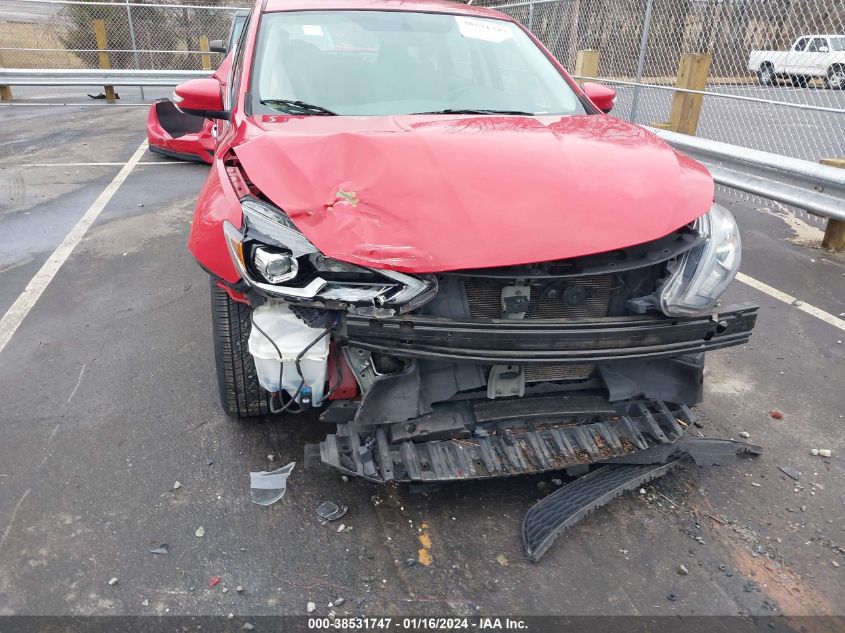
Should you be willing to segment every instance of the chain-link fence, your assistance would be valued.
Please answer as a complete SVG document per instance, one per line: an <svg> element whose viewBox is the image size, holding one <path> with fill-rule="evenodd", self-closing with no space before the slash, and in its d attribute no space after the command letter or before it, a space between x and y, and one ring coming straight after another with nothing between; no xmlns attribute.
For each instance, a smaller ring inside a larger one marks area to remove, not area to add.
<svg viewBox="0 0 845 633"><path fill-rule="evenodd" d="M845 4L840 0L539 0L505 4L488 0L475 1L479 5L492 6L515 17L532 30L567 68L574 70L577 50L599 50L599 76L619 90L614 115L643 124L666 122L674 92L666 89L675 83L680 57L686 53L705 53L713 56L697 133L703 137L810 160L845 155L845 90L828 89L827 75L845 54L836 50L790 53L829 61L820 74L785 76L771 86L760 85L756 64L749 64L753 50L789 51L800 37L822 34L837 35L843 39L826 38L827 47L834 49L845 43ZM806 50L812 48L812 38L805 43Z"/></svg>
<svg viewBox="0 0 845 633"><path fill-rule="evenodd" d="M153 0L109 1L101 0L3 0L0 4L0 66L12 68L98 68L99 54L93 23L96 19L104 22L109 62L113 68L168 69L201 69L204 53L212 68L222 61L221 54L202 51L201 38L226 39L234 10L251 6L250 0L204 0L196 4L181 1Z"/></svg>

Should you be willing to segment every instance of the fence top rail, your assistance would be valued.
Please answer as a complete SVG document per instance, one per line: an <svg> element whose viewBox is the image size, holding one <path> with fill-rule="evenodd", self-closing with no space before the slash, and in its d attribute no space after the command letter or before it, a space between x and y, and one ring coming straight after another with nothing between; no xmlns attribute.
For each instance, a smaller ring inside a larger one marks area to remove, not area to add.
<svg viewBox="0 0 845 633"><path fill-rule="evenodd" d="M248 9L248 6L222 6L185 4L171 3L163 4L151 2L140 2L136 0L129 2L102 0L13 0L17 3L43 4L60 5L77 5L110 6L118 8L124 8L128 7L137 8L164 8L187 9L209 10L224 11L236 11Z"/></svg>
<svg viewBox="0 0 845 633"><path fill-rule="evenodd" d="M187 75L207 76L211 74L211 70L195 70L161 69L152 70L146 69L37 69L15 68L0 68L0 78L31 77L63 77L86 76L146 76L157 77Z"/></svg>
<svg viewBox="0 0 845 633"><path fill-rule="evenodd" d="M775 100L758 97L751 97L726 93L703 91L672 86L606 78L576 75L571 75L573 78L614 84L644 87L668 91L679 92L745 101L809 110L840 114L845 114L845 109Z"/></svg>
<svg viewBox="0 0 845 633"><path fill-rule="evenodd" d="M4 51L23 52L58 52L65 53L69 52L78 53L142 53L165 54L197 54L222 55L222 53L215 51L191 50L142 49L79 49L57 48L31 48L9 47L0 47L0 52Z"/></svg>

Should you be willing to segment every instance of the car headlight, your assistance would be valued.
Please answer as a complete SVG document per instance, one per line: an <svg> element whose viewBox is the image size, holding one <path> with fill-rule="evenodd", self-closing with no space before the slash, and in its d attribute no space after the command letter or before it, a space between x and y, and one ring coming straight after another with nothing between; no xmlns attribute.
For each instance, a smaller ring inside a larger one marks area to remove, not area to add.
<svg viewBox="0 0 845 633"><path fill-rule="evenodd" d="M670 276L658 291L659 309L668 316L697 316L710 310L734 278L740 266L741 258L741 239L736 221L728 210L714 203L710 211L696 220L693 226L705 240L668 265Z"/></svg>
<svg viewBox="0 0 845 633"><path fill-rule="evenodd" d="M409 311L425 303L436 294L437 284L434 277L425 277L353 265L326 257L302 234L282 210L255 197L247 196L240 201L245 222L241 231L229 222L224 222L224 231L231 257L243 280L261 294L295 303L340 309L373 316L388 316Z"/></svg>

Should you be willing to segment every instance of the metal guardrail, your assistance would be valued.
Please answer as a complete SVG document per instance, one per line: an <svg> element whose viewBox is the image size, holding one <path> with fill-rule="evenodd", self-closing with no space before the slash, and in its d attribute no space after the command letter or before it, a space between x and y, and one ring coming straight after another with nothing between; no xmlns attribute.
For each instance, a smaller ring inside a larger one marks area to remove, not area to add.
<svg viewBox="0 0 845 633"><path fill-rule="evenodd" d="M647 128L677 149L703 163L710 171L717 184L796 207L834 220L845 221L845 170L798 159L673 132L651 128Z"/></svg>
<svg viewBox="0 0 845 633"><path fill-rule="evenodd" d="M28 69L0 68L0 85L11 86L99 86L105 85L116 86L174 86L191 79L209 76L210 71L198 70L150 70L118 69L114 70L90 69Z"/></svg>

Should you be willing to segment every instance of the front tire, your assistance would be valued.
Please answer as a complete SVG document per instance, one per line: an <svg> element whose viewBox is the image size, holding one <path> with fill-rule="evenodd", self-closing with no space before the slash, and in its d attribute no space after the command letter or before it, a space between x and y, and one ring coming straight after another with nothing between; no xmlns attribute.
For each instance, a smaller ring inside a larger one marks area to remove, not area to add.
<svg viewBox="0 0 845 633"><path fill-rule="evenodd" d="M757 73L759 84L765 86L772 86L777 84L777 80L773 66L769 63L763 63Z"/></svg>
<svg viewBox="0 0 845 633"><path fill-rule="evenodd" d="M268 399L269 394L259 385L254 361L248 349L248 339L251 326L252 307L232 300L226 291L220 288L214 279L211 279L211 297L212 331L219 394L223 408L228 415L240 418L263 416L270 414Z"/></svg>
<svg viewBox="0 0 845 633"><path fill-rule="evenodd" d="M827 89L841 90L845 89L845 66L840 65L830 67L824 79L824 84Z"/></svg>

